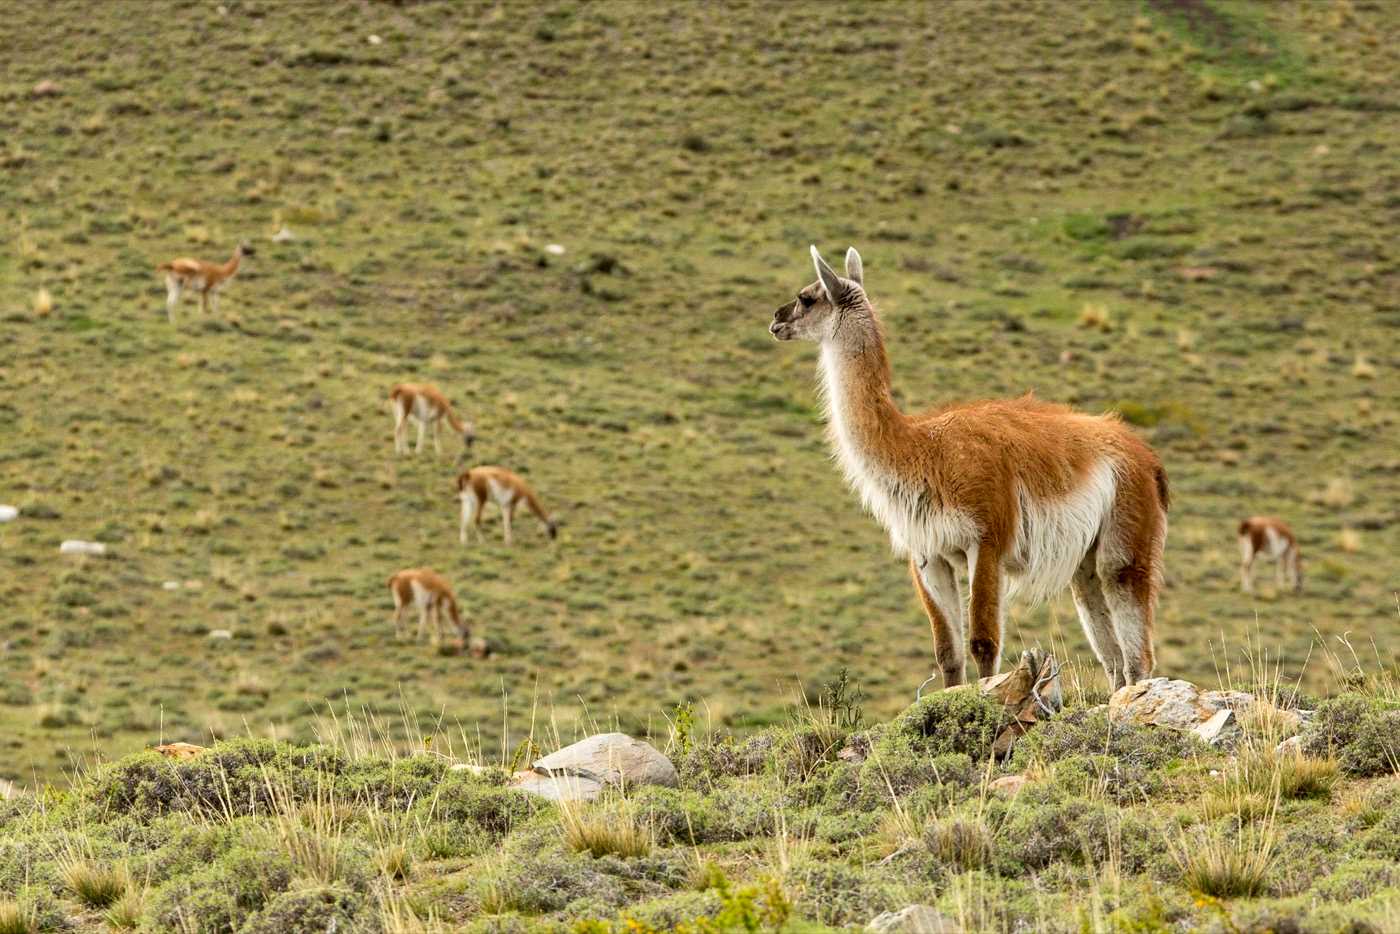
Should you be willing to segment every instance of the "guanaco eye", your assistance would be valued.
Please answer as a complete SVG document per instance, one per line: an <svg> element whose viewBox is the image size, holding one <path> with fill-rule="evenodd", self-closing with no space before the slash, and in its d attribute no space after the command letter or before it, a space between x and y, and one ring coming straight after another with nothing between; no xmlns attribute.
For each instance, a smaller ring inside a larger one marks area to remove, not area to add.
<svg viewBox="0 0 1400 934"><path fill-rule="evenodd" d="M810 308L815 302L815 297L803 294L798 297L802 305L806 308Z"/></svg>

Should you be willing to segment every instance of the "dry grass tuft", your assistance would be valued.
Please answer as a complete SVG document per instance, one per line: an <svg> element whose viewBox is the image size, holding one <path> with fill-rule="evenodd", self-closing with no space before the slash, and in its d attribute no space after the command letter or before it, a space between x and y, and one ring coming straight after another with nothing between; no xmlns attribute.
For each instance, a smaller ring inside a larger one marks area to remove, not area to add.
<svg viewBox="0 0 1400 934"><path fill-rule="evenodd" d="M1174 839L1168 839L1170 851L1181 872L1183 882L1191 891L1220 898L1257 896L1264 892L1277 855L1275 821L1278 801L1274 798L1261 824L1256 825L1240 822L1226 831L1215 825L1184 830Z"/></svg>
<svg viewBox="0 0 1400 934"><path fill-rule="evenodd" d="M630 858L648 855L653 847L655 836L653 828L626 806L600 805L583 805L573 802L560 802L559 810L562 836L567 847L575 852L587 852L596 857L610 854Z"/></svg>
<svg viewBox="0 0 1400 934"><path fill-rule="evenodd" d="M0 900L0 934L35 934L39 930L37 912L31 904L11 899Z"/></svg>
<svg viewBox="0 0 1400 934"><path fill-rule="evenodd" d="M1077 323L1080 328L1099 330L1103 332L1109 332L1113 330L1110 310L1105 305L1093 303L1086 303L1081 310Z"/></svg>
<svg viewBox="0 0 1400 934"><path fill-rule="evenodd" d="M1348 527L1344 527L1339 531L1337 540L1338 548L1345 553L1352 554L1360 552L1362 547L1362 540L1360 534L1354 529Z"/></svg>
<svg viewBox="0 0 1400 934"><path fill-rule="evenodd" d="M45 287L40 287L34 296L32 304L33 313L37 317L44 318L49 316L52 312L54 308L54 302L51 294Z"/></svg>

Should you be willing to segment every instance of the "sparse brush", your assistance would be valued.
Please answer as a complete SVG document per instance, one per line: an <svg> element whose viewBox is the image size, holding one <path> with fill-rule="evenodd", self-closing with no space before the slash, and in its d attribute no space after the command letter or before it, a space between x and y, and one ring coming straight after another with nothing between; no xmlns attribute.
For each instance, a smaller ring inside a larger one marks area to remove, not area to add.
<svg viewBox="0 0 1400 934"><path fill-rule="evenodd" d="M34 296L32 305L35 316L42 318L49 316L53 312L54 304L53 298L47 288L40 287Z"/></svg>
<svg viewBox="0 0 1400 934"><path fill-rule="evenodd" d="M1309 497L1314 503L1334 508L1343 508L1351 505L1355 499L1353 486L1349 478L1343 477L1335 477L1329 480L1325 488Z"/></svg>
<svg viewBox="0 0 1400 934"><path fill-rule="evenodd" d="M130 875L125 865L119 864L102 863L80 852L66 851L57 855L60 876L65 887L82 903L93 908L105 908L126 893L131 883Z"/></svg>
<svg viewBox="0 0 1400 934"><path fill-rule="evenodd" d="M145 888L132 885L110 905L103 916L110 927L123 930L133 930L140 926L144 910L147 892Z"/></svg>
<svg viewBox="0 0 1400 934"><path fill-rule="evenodd" d="M388 878L396 880L406 880L410 878L412 873L412 855L408 846L401 843L383 844L375 853L375 864L380 873Z"/></svg>
<svg viewBox="0 0 1400 934"><path fill-rule="evenodd" d="M379 928L386 934L424 934L436 928L436 921L430 910L423 918L408 899L388 885L377 885L374 890Z"/></svg>
<svg viewBox="0 0 1400 934"><path fill-rule="evenodd" d="M1209 791L1203 804L1208 814L1214 816L1239 815L1242 820L1251 820L1266 816L1274 800L1329 796L1339 778L1340 766L1335 758L1312 758L1293 752L1279 753L1270 748L1243 750L1227 770L1221 783Z"/></svg>
<svg viewBox="0 0 1400 934"><path fill-rule="evenodd" d="M954 816L933 821L925 828L924 839L931 852L943 862L964 870L978 869L986 865L991 855L991 838L987 826L980 817Z"/></svg>
<svg viewBox="0 0 1400 934"><path fill-rule="evenodd" d="M1275 802L1260 825L1240 824L1228 833L1216 828L1200 828L1195 831L1183 831L1177 839L1169 842L1172 854L1182 874L1182 881L1191 891L1217 897L1255 896L1264 893L1276 857Z"/></svg>
<svg viewBox="0 0 1400 934"><path fill-rule="evenodd" d="M1301 717L1296 711L1278 706L1261 695L1256 695L1256 701L1236 711L1236 718L1245 737L1252 747L1272 749L1281 741L1298 733L1301 726Z"/></svg>
<svg viewBox="0 0 1400 934"><path fill-rule="evenodd" d="M1093 329L1105 332L1111 331L1113 327L1109 309L1104 305L1092 303L1086 303L1082 308L1077 323L1080 328Z"/></svg>
<svg viewBox="0 0 1400 934"><path fill-rule="evenodd" d="M32 904L11 899L0 900L0 934L35 934L39 930L37 910Z"/></svg>
<svg viewBox="0 0 1400 934"><path fill-rule="evenodd" d="M587 852L596 857L610 854L630 858L648 855L653 847L655 834L652 827L629 808L606 805L585 805L561 801L559 809L561 829L565 845L576 852Z"/></svg>

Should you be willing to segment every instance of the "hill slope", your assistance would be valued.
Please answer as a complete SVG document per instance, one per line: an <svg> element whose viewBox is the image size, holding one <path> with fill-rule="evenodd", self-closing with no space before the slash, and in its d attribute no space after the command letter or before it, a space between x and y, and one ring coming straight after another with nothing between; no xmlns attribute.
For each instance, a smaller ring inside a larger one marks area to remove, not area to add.
<svg viewBox="0 0 1400 934"><path fill-rule="evenodd" d="M885 317L902 405L1030 391L1092 410L1120 409L1163 453L1176 493L1160 628L1160 671L1208 680L1247 638L1280 652L1288 677L1323 683L1313 639L1351 633L1360 653L1372 633L1394 664L1396 515L1396 294L1397 7L1383 2L1078 4L1049 13L1024 3L768 5L273 4L173 4L158 17L70 2L10 5L2 86L0 320L9 354L0 369L0 500L24 507L20 520L0 527L0 726L9 778L53 777L73 755L268 729L304 741L323 700L461 723L490 750L535 717L569 735L580 722L612 721L644 733L678 702L698 700L712 723L742 730L780 718L795 689L850 667L881 715L900 709L931 667L930 638L899 564L829 465L812 386L812 350L776 346L764 331L772 310L811 278L806 244L863 250L870 290ZM555 549L527 524L517 546L457 547L450 457L393 458L384 397L398 380L436 381L479 426L476 457L524 472L566 524ZM398 568L428 565L448 575L496 654L479 662L392 642L385 578ZM1251 512L1283 514L1303 538L1308 586L1300 598L1237 593L1233 528ZM220 260L244 237L259 248L211 318L188 303L169 327L155 263L186 253ZM1089 657L1068 602L1013 613L1008 648L1048 639ZM108 541L112 557L70 564L55 552L67 537Z"/></svg>

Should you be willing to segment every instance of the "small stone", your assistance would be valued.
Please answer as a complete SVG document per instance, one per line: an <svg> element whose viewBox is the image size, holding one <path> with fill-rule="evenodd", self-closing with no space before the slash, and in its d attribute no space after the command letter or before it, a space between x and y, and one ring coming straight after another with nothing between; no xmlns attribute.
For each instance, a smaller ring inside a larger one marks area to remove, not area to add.
<svg viewBox="0 0 1400 934"><path fill-rule="evenodd" d="M370 45L377 46L383 43L382 37L376 34L371 34L367 37L367 41Z"/></svg>
<svg viewBox="0 0 1400 934"><path fill-rule="evenodd" d="M992 781L989 786L991 791L1009 797L1014 797L1030 781L1024 774L1014 774L1000 777Z"/></svg>
<svg viewBox="0 0 1400 934"><path fill-rule="evenodd" d="M1301 735L1295 735L1284 740L1277 745L1275 752L1280 756L1288 754L1297 755L1302 755L1303 751L1303 739Z"/></svg>
<svg viewBox="0 0 1400 934"><path fill-rule="evenodd" d="M166 591L175 591L180 590L181 586L180 581L170 580L162 583L162 589Z"/></svg>
<svg viewBox="0 0 1400 934"><path fill-rule="evenodd" d="M962 929L958 923L928 905L916 904L897 911L886 912L877 916L868 923L866 930L883 934L961 934Z"/></svg>
<svg viewBox="0 0 1400 934"><path fill-rule="evenodd" d="M269 238L272 242L283 243L293 241L295 238L294 234L284 225L273 235Z"/></svg>
<svg viewBox="0 0 1400 934"><path fill-rule="evenodd" d="M194 758L204 752L207 748L197 745L183 742L155 746L155 751L166 757L181 760Z"/></svg>
<svg viewBox="0 0 1400 934"><path fill-rule="evenodd" d="M78 540L65 540L60 544L60 554L72 554L98 556L105 555L106 547L104 543Z"/></svg>
<svg viewBox="0 0 1400 934"><path fill-rule="evenodd" d="M17 507L10 505L0 505L0 522L8 522L12 521L18 517L19 511Z"/></svg>
<svg viewBox="0 0 1400 934"><path fill-rule="evenodd" d="M34 85L31 92L34 97L43 97L56 96L61 93L60 89L57 83L51 80L46 79L40 81Z"/></svg>
<svg viewBox="0 0 1400 934"><path fill-rule="evenodd" d="M217 641L230 640L234 637L230 629L213 629L208 634L208 639Z"/></svg>
<svg viewBox="0 0 1400 934"><path fill-rule="evenodd" d="M604 787L603 783L591 777L559 774L547 775L532 771L525 771L516 774L508 783L508 787L555 801L590 801L596 799L601 793Z"/></svg>
<svg viewBox="0 0 1400 934"><path fill-rule="evenodd" d="M1205 691L1190 682L1162 677L1145 680L1118 689L1109 699L1109 714L1113 720L1145 726L1158 726L1190 730L1210 720L1224 709L1240 711L1254 703L1254 695L1236 691Z"/></svg>
<svg viewBox="0 0 1400 934"><path fill-rule="evenodd" d="M565 255L566 249L562 244L552 243L544 246L544 251L549 254L557 256Z"/></svg>

